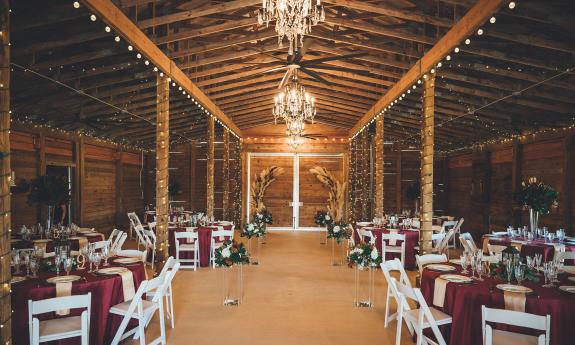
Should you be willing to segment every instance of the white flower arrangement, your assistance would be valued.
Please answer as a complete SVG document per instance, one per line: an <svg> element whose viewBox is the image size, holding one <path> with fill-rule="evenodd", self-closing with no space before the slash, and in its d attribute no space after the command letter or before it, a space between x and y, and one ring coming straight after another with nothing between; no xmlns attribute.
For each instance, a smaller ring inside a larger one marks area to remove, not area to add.
<svg viewBox="0 0 575 345"><path fill-rule="evenodd" d="M260 237L264 235L265 235L265 227L263 223L247 223L246 225L245 223L241 234L242 237L252 238L253 237Z"/></svg>

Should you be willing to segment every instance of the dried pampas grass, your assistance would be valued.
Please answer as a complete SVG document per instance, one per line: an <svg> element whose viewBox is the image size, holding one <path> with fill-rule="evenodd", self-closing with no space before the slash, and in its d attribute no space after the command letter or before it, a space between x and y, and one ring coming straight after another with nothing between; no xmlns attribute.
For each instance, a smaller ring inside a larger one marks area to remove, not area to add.
<svg viewBox="0 0 575 345"><path fill-rule="evenodd" d="M346 198L345 192L347 184L346 182L340 182L329 172L324 168L317 166L309 170L311 173L315 174L319 181L323 183L329 190L329 196L327 208L328 212L335 222L340 222L344 216L345 196Z"/></svg>
<svg viewBox="0 0 575 345"><path fill-rule="evenodd" d="M279 176L284 172L283 168L275 166L270 167L265 169L257 176L252 184L250 189L251 199L251 203L253 207L253 213L261 212L265 207L263 201L264 196L266 188Z"/></svg>

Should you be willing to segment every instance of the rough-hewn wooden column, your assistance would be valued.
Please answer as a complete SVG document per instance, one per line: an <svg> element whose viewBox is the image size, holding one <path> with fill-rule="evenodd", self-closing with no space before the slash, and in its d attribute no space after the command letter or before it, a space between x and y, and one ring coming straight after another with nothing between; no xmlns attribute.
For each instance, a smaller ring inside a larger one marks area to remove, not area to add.
<svg viewBox="0 0 575 345"><path fill-rule="evenodd" d="M118 228L122 228L122 220L126 217L123 206L124 205L123 194L123 187L124 173L122 157L123 156L122 149L118 148L116 155L116 190L116 202L115 207L116 213L116 217L115 221Z"/></svg>
<svg viewBox="0 0 575 345"><path fill-rule="evenodd" d="M10 243L11 209L10 183L11 169L10 146L9 134L10 126L10 43L9 0L0 0L0 40L1 44L0 53L0 170L0 282L0 344L5 345L12 345L11 322L11 305L10 286L11 274L10 255L11 247Z"/></svg>
<svg viewBox="0 0 575 345"><path fill-rule="evenodd" d="M196 184L196 175L197 153L197 144L195 140L190 143L190 210L196 210L195 194Z"/></svg>
<svg viewBox="0 0 575 345"><path fill-rule="evenodd" d="M207 197L206 209L206 213L208 217L214 217L214 176L215 154L214 150L215 132L215 122L213 116L208 116L208 137L207 160L207 189L206 193Z"/></svg>
<svg viewBox="0 0 575 345"><path fill-rule="evenodd" d="M515 140L513 143L512 152L513 155L512 160L512 195L514 196L521 187L522 177L522 146L519 140ZM521 220L522 216L522 208L513 198L512 203L512 211L513 225L517 227L521 226L522 222Z"/></svg>
<svg viewBox="0 0 575 345"><path fill-rule="evenodd" d="M570 134L567 134L564 140L563 177L563 193L560 194L560 205L563 209L564 216L563 225L568 234L573 235L573 209L572 205L573 201L573 166L572 157L574 136Z"/></svg>
<svg viewBox="0 0 575 345"><path fill-rule="evenodd" d="M384 215L384 152L384 117L383 114L377 118L376 122L375 150L374 164L375 166L375 212L374 217L383 217Z"/></svg>
<svg viewBox="0 0 575 345"><path fill-rule="evenodd" d="M396 178L395 182L396 188L396 211L398 214L402 212L402 153L401 149L397 149L396 168Z"/></svg>
<svg viewBox="0 0 575 345"><path fill-rule="evenodd" d="M163 262L168 258L168 212L169 205L168 196L169 174L169 83L167 78L158 76L157 79L157 97L156 134L156 231L157 251L156 253L157 263L155 267L157 273L163 266Z"/></svg>
<svg viewBox="0 0 575 345"><path fill-rule="evenodd" d="M424 253L428 253L432 246L432 241L433 193L433 178L434 156L434 94L435 80L433 74L424 75L423 106L423 121L421 141L422 143L421 166L421 198L422 202L421 209L421 218L420 247Z"/></svg>
<svg viewBox="0 0 575 345"><path fill-rule="evenodd" d="M224 129L224 145L223 168L223 203L222 201L223 209L223 220L230 220L230 209L229 205L230 185L230 144L229 131Z"/></svg>

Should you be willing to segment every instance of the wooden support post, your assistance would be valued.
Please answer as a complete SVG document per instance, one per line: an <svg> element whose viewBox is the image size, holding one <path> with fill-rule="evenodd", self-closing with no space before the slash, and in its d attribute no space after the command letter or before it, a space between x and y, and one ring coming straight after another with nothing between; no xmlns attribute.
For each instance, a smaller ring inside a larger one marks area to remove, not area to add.
<svg viewBox="0 0 575 345"><path fill-rule="evenodd" d="M515 194L521 188L522 174L522 150L521 143L517 140L513 141L512 155L513 153L512 162L512 198ZM514 227L518 227L521 225L522 211L521 205L519 205L512 199L512 219Z"/></svg>
<svg viewBox="0 0 575 345"><path fill-rule="evenodd" d="M563 225L568 234L573 235L573 167L572 159L573 157L573 142L575 137L572 135L567 135L564 140L563 178L564 176L562 199L561 197L560 205L563 209L564 220Z"/></svg>
<svg viewBox="0 0 575 345"><path fill-rule="evenodd" d="M12 319L11 292L10 282L11 278L11 244L10 240L11 216L11 203L10 184L11 172L10 139L9 131L11 118L10 111L10 17L9 9L10 0L0 0L0 40L1 44L0 53L0 164L0 292L0 344L12 345L11 321Z"/></svg>
<svg viewBox="0 0 575 345"><path fill-rule="evenodd" d="M396 162L396 211L399 215L402 211L402 157L402 151L398 149L397 153Z"/></svg>
<svg viewBox="0 0 575 345"><path fill-rule="evenodd" d="M116 186L116 208L115 206L116 212L116 216L115 220L117 228L122 229L122 220L124 216L123 199L123 176L124 176L123 172L122 151L120 147L116 153L116 176L115 174L116 182L115 180Z"/></svg>
<svg viewBox="0 0 575 345"><path fill-rule="evenodd" d="M385 213L384 204L384 162L385 158L384 149L384 117L383 114L376 118L375 155L374 159L375 167L375 217L383 218Z"/></svg>
<svg viewBox="0 0 575 345"><path fill-rule="evenodd" d="M37 177L42 176L46 174L46 152L45 135L43 132L39 132L36 144L37 160ZM44 219L46 219L46 210L41 206L37 206L37 222L43 224Z"/></svg>
<svg viewBox="0 0 575 345"><path fill-rule="evenodd" d="M84 226L84 212L85 196L83 192L83 188L85 181L85 146L83 138L79 138L74 144L74 157L76 166L75 171L74 187L75 203L75 220L80 226Z"/></svg>
<svg viewBox="0 0 575 345"><path fill-rule="evenodd" d="M443 182L442 180L443 186L443 190L442 199L444 215L449 215L449 160L447 156L443 158L442 162L442 166L443 174L442 172Z"/></svg>
<svg viewBox="0 0 575 345"><path fill-rule="evenodd" d="M229 131L226 129L224 129L224 145L223 168L223 203L222 201L223 209L223 220L230 220L229 193L230 195L230 150L229 143L230 145Z"/></svg>
<svg viewBox="0 0 575 345"><path fill-rule="evenodd" d="M196 176L197 144L195 140L190 143L190 210L196 210L195 201L195 190Z"/></svg>
<svg viewBox="0 0 575 345"><path fill-rule="evenodd" d="M163 262L168 258L168 208L169 204L168 199L169 171L169 83L166 77L157 76L157 105L156 128L156 228L156 263L155 267L156 273L159 273L163 266Z"/></svg>
<svg viewBox="0 0 575 345"><path fill-rule="evenodd" d="M433 209L433 178L434 156L434 100L435 74L429 74L424 76L423 105L423 121L421 143L422 141L421 172L421 195L422 203L420 241L420 247L423 253L428 253L432 247L432 235L433 231L432 227Z"/></svg>
<svg viewBox="0 0 575 345"><path fill-rule="evenodd" d="M207 198L206 214L210 218L214 216L214 176L215 154L214 144L215 140L215 124L214 117L210 116L208 119L208 137L207 160L207 188L206 192Z"/></svg>
<svg viewBox="0 0 575 345"><path fill-rule="evenodd" d="M360 143L361 157L359 163L360 163L361 169L359 177L361 180L360 205L361 208L360 213L361 221L369 221L369 188L370 184L369 181L370 176L369 171L370 158L369 151L369 134L367 130L364 130L361 135L361 145Z"/></svg>

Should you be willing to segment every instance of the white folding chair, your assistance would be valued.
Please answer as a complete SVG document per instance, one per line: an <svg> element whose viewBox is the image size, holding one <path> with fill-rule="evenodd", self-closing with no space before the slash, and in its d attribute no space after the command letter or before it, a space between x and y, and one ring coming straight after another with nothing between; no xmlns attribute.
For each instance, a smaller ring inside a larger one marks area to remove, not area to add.
<svg viewBox="0 0 575 345"><path fill-rule="evenodd" d="M130 230L129 235L131 240L133 237L133 231L135 231L135 228L137 225L142 226L142 224L139 219L139 218L135 212L128 212L127 215L129 219L130 223Z"/></svg>
<svg viewBox="0 0 575 345"><path fill-rule="evenodd" d="M155 232L155 230L156 222L152 222L148 223L149 230L145 229L142 228L141 230L146 238L146 242L152 252L151 263L151 267L153 271L154 268L155 258L157 243Z"/></svg>
<svg viewBox="0 0 575 345"><path fill-rule="evenodd" d="M405 319L406 323L412 325L415 331L417 339L415 345L427 344L429 343L441 345L447 345L440 331L438 326L444 325L452 323L452 318L447 314L433 307L429 307L422 295L420 289L411 287L405 284L398 282L394 277L391 282L395 285L400 297L402 307L398 308L396 340L396 345L400 345L402 325L402 321ZM419 309L408 309L404 307L408 304L407 299L411 299L418 303ZM424 335L422 330L431 328L437 342Z"/></svg>
<svg viewBox="0 0 575 345"><path fill-rule="evenodd" d="M158 276L163 277L169 277L170 273L174 275L168 280L167 287L164 294L165 300L166 305L165 310L166 317L171 321L171 328L174 328L174 312L173 297L172 282L173 278L179 269L181 265L177 265L177 270L176 265L177 261L171 255L167 260ZM156 291L148 291L146 294L146 298L150 300L155 296Z"/></svg>
<svg viewBox="0 0 575 345"><path fill-rule="evenodd" d="M102 240L104 241L99 241L90 243L89 246L93 246L91 247L96 250L100 250L106 246L110 245L108 240Z"/></svg>
<svg viewBox="0 0 575 345"><path fill-rule="evenodd" d="M111 248L116 240L117 242L118 237L122 231L115 228L114 228L110 234L108 238L108 241L110 245Z"/></svg>
<svg viewBox="0 0 575 345"><path fill-rule="evenodd" d="M464 250L469 252L473 252L477 251L477 247L470 233L466 232L468 233L462 233L459 238L460 241Z"/></svg>
<svg viewBox="0 0 575 345"><path fill-rule="evenodd" d="M412 218L411 223L411 228L416 229L420 229L421 225L421 220L420 222L419 218Z"/></svg>
<svg viewBox="0 0 575 345"><path fill-rule="evenodd" d="M198 233L190 231L184 231L182 232L175 232L176 261L177 260L182 263L181 268L184 269L191 269L196 270L199 265L199 246ZM193 252L193 259L180 259L180 252ZM186 243L180 243L180 239L186 240ZM191 239L193 243L187 243Z"/></svg>
<svg viewBox="0 0 575 345"><path fill-rule="evenodd" d="M147 258L147 251L142 251L134 249L130 249L124 250L125 249L121 249L115 252L118 256L129 257L137 258L140 259L145 265Z"/></svg>
<svg viewBox="0 0 575 345"><path fill-rule="evenodd" d="M116 253L117 251L121 250L124 243L127 237L127 235L124 231L120 231L120 232L117 236L115 241L114 242L111 246L110 249L112 253Z"/></svg>
<svg viewBox="0 0 575 345"><path fill-rule="evenodd" d="M215 268L215 250L223 245L225 238L232 240L233 238L233 230L223 230L223 227L218 227L218 230L213 230L211 233L210 259L213 268Z"/></svg>
<svg viewBox="0 0 575 345"><path fill-rule="evenodd" d="M403 265L405 262L405 234L393 233L382 233L382 257L385 261L386 253L399 253L401 258L400 260ZM393 240L395 240L397 245L391 245L386 242ZM398 241L401 241L401 243L397 244Z"/></svg>
<svg viewBox="0 0 575 345"><path fill-rule="evenodd" d="M496 245L488 243L487 246L489 253L491 256L495 256L502 253L507 247L503 245Z"/></svg>
<svg viewBox="0 0 575 345"><path fill-rule="evenodd" d="M443 254L426 254L424 255L416 255L416 263L418 267L420 275L422 274L423 268L427 265L437 263L444 263L448 261L447 255Z"/></svg>
<svg viewBox="0 0 575 345"><path fill-rule="evenodd" d="M456 228L451 228L447 233L436 246L431 249L431 253L442 254L447 253L447 256L449 256L449 245L448 247L449 242L456 232Z"/></svg>
<svg viewBox="0 0 575 345"><path fill-rule="evenodd" d="M441 226L443 232L447 233L450 229L455 228L459 225L459 222L457 221L444 221ZM452 238L451 239L451 245L448 245L453 248L456 247L456 236L459 231L457 228Z"/></svg>
<svg viewBox="0 0 575 345"><path fill-rule="evenodd" d="M361 242L365 242L372 243L372 240L373 242L375 237L373 234L371 230L364 228L358 228L357 231Z"/></svg>
<svg viewBox="0 0 575 345"><path fill-rule="evenodd" d="M562 249L563 251L559 251L556 247L554 258L554 260L559 262L563 262L566 260L575 260L575 251L564 251L565 250L564 246Z"/></svg>
<svg viewBox="0 0 575 345"><path fill-rule="evenodd" d="M482 321L483 343L485 345L501 344L504 345L549 345L550 339L550 331L551 315L543 316L509 310L487 308L484 304L482 307ZM538 336L529 335L500 330L494 330L488 322L516 326L545 331L545 333Z"/></svg>
<svg viewBox="0 0 575 345"><path fill-rule="evenodd" d="M28 300L28 313L30 344L37 345L40 343L76 337L81 337L81 345L89 345L89 339L91 299L91 293L84 295L79 295L59 297L36 301ZM86 309L78 316L71 316L41 321L33 315L35 315L58 311L64 309L76 309L78 308Z"/></svg>
<svg viewBox="0 0 575 345"><path fill-rule="evenodd" d="M111 344L114 345L118 345L123 340L137 333L140 340L140 345L146 345L145 340L145 329L146 321L144 309L144 302L149 309L153 303L142 299L143 295L147 290L149 281L144 279L138 288L132 300L123 302L110 308L110 313L116 315L123 316L122 322L116 332ZM138 326L127 332L125 331L129 323L133 319L138 319Z"/></svg>
<svg viewBox="0 0 575 345"><path fill-rule="evenodd" d="M387 287L386 302L384 324L386 329L389 323L389 322L397 318L397 312L390 315L389 313L390 295L396 302L398 311L401 305L399 296L398 292L395 286L391 281L392 278L391 273L393 271L398 271L400 275L399 280L401 283L406 285L411 286L408 276L403 266L402 262L398 261L400 260L396 258L395 259L384 262L380 264L383 273L387 282ZM413 335L413 330L412 326L408 323L408 328ZM410 309L409 305L406 305L405 308Z"/></svg>

